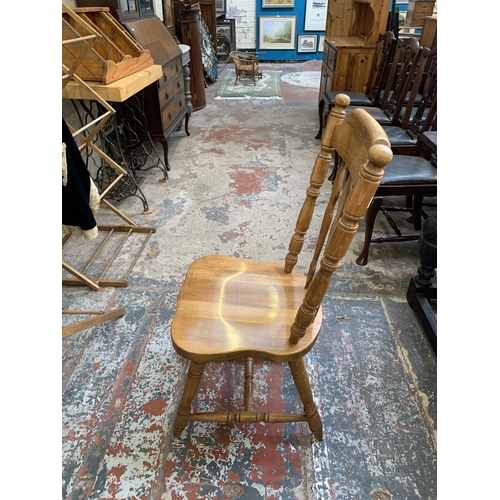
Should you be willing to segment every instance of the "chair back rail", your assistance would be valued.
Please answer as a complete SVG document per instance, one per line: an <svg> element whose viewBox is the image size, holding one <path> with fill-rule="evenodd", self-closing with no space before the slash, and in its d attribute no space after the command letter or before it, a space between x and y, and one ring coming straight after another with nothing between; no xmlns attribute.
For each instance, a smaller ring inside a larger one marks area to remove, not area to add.
<svg viewBox="0 0 500 500"><path fill-rule="evenodd" d="M307 290L292 327L289 340L292 345L297 344L315 318L333 274L347 250L358 228L358 222L363 216L383 177L383 167L391 161L392 157L391 145L382 127L363 109L355 109L345 120L345 109L350 103L348 96L341 94L335 97L335 106L327 123L320 151L316 159L305 200L298 219L295 232L291 240L285 262L284 273L290 273L296 263L312 218L315 203L332 159L332 152L335 151L342 160L341 167L337 173L325 212L315 253L307 282ZM323 246L325 246L319 269L316 273L314 267ZM332 223L335 208L338 213Z"/></svg>

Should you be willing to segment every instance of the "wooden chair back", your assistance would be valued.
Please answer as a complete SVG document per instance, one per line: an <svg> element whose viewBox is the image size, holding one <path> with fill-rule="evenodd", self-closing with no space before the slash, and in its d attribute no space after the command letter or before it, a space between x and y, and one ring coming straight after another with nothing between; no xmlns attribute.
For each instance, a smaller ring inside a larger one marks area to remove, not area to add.
<svg viewBox="0 0 500 500"><path fill-rule="evenodd" d="M380 34L375 51L372 69L367 84L366 94L372 101L375 106L379 106L380 102L379 102L382 89L385 88L390 71L391 63L393 59L396 46L396 37L392 31L387 31L386 33Z"/></svg>
<svg viewBox="0 0 500 500"><path fill-rule="evenodd" d="M422 53L422 48L416 39L412 38L398 39L398 46L396 50L395 59L393 66L394 70L393 74L394 82L392 91L384 91L384 97L385 103L384 110L386 115L393 118L398 115L405 104L408 100L409 93L411 92L411 86L414 81L415 76Z"/></svg>
<svg viewBox="0 0 500 500"><path fill-rule="evenodd" d="M256 55L238 51L233 51L229 53L235 65L236 76L235 81L235 85L239 79L244 77L251 78L254 82L254 86L256 83L256 78L262 78L262 73L259 68L258 56Z"/></svg>
<svg viewBox="0 0 500 500"><path fill-rule="evenodd" d="M325 180L332 158L333 150L338 155L341 161L333 183L328 203L326 207L306 282L307 291L291 328L290 343L295 345L303 337L308 327L314 320L333 273L337 269L349 246L358 228L358 222L363 216L383 177L383 167L392 160L391 145L383 128L364 110L359 108L350 113L346 121L345 109L350 103L349 97L343 94L335 96L335 105L328 120L322 142L321 150L316 159L305 201L301 210L285 261L284 273L290 273L298 260L312 216L316 199ZM324 247L323 257L320 262L320 269L316 272L317 262Z"/></svg>
<svg viewBox="0 0 500 500"><path fill-rule="evenodd" d="M417 40L413 38L398 38L394 55L385 87L381 92L379 109L386 110L392 114L398 102L400 96L405 96L408 82L408 76L411 76L415 66L417 64L421 54L421 48Z"/></svg>
<svg viewBox="0 0 500 500"><path fill-rule="evenodd" d="M430 60L432 63L429 68L429 73L426 74L421 93L421 100L414 112L412 117L408 118L409 122L407 130L407 134L411 137L417 139L417 149L416 154L420 154L422 147L422 143L421 138L423 133L430 130L437 130L437 54L436 49L432 49L433 55ZM410 112L407 109L407 114Z"/></svg>
<svg viewBox="0 0 500 500"><path fill-rule="evenodd" d="M429 130L437 130L437 48L435 49L424 49L424 53L428 54L425 64L422 64L422 76L419 83L421 99L418 106L408 104L407 110L403 119L403 123L408 123L407 127L407 132L411 137L420 138L422 133Z"/></svg>

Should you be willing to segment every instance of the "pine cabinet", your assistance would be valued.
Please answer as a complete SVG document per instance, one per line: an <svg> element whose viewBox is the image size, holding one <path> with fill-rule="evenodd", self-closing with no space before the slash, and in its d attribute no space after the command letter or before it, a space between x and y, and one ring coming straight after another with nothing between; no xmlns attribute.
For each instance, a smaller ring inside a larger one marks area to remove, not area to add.
<svg viewBox="0 0 500 500"><path fill-rule="evenodd" d="M379 34L386 32L390 0L346 0L342 2L334 0L329 0L328 6L321 80L319 98L321 99L325 91L334 90L341 90L359 92L365 92Z"/></svg>

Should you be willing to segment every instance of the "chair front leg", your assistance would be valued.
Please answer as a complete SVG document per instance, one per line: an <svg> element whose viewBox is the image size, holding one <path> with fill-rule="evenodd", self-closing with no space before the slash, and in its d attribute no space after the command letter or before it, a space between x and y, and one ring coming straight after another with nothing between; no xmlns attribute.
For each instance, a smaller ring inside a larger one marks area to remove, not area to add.
<svg viewBox="0 0 500 500"><path fill-rule="evenodd" d="M188 371L181 399L174 424L174 436L178 438L186 426L190 416L192 402L198 389L202 374L204 369L205 363L198 363L191 361Z"/></svg>
<svg viewBox="0 0 500 500"><path fill-rule="evenodd" d="M321 418L317 407L314 402L307 372L302 358L297 361L289 362L290 369L299 395L304 406L304 413L311 431L315 438L320 442L323 438L323 432Z"/></svg>

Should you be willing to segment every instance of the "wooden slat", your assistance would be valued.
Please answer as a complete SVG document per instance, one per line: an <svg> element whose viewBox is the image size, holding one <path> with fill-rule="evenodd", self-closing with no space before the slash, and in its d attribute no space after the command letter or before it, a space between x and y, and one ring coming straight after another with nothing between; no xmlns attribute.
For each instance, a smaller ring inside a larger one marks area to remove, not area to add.
<svg viewBox="0 0 500 500"><path fill-rule="evenodd" d="M83 312L83 314L94 314L93 318L90 318L76 322L63 328L62 331L62 338L66 338L72 335L80 332L84 330L101 324L106 321L114 319L124 315L125 313L125 308L121 307L107 312L98 311L93 313L89 311ZM75 311L74 314L82 314L82 312Z"/></svg>

